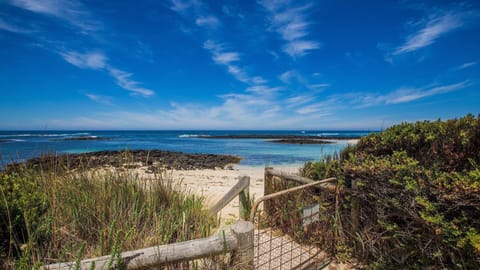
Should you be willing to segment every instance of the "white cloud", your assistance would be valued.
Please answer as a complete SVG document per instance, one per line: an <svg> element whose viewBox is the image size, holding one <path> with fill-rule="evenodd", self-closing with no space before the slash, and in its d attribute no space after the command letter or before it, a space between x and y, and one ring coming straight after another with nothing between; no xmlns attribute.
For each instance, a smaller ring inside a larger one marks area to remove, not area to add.
<svg viewBox="0 0 480 270"><path fill-rule="evenodd" d="M218 64L226 65L227 64L240 60L239 54L235 52L225 52L221 53L214 53L213 56L213 60Z"/></svg>
<svg viewBox="0 0 480 270"><path fill-rule="evenodd" d="M446 93L458 90L465 88L471 85L470 81L466 80L458 83L438 86L418 87L402 87L395 90L389 93L383 95L375 94L360 94L360 93L349 95L353 103L358 104L358 108L370 107L380 105L397 104L411 102L420 99L428 97Z"/></svg>
<svg viewBox="0 0 480 270"><path fill-rule="evenodd" d="M191 7L192 5L192 1L173 0L172 0L171 2L172 4L171 9L177 12L182 12Z"/></svg>
<svg viewBox="0 0 480 270"><path fill-rule="evenodd" d="M404 44L398 47L394 50L393 55L398 55L407 53L412 52L417 50L428 46L434 43L437 39L446 34L450 32L463 26L462 17L461 13L449 13L445 14L435 14L430 17L425 23L421 24L422 27L412 34L408 36Z"/></svg>
<svg viewBox="0 0 480 270"><path fill-rule="evenodd" d="M281 34L282 38L288 41L293 41L302 38L308 34L307 28L309 24L304 21L298 17L297 18L294 13L292 17L291 21L286 23L287 24L280 26L277 31ZM287 13L288 14L291 12Z"/></svg>
<svg viewBox="0 0 480 270"><path fill-rule="evenodd" d="M155 91L145 88L141 87L139 82L135 81L131 79L132 74L121 70L109 67L108 70L111 75L115 78L117 85L124 89L132 92L135 94L145 96L149 96L154 95Z"/></svg>
<svg viewBox="0 0 480 270"><path fill-rule="evenodd" d="M97 52L80 53L72 51L67 51L65 52L60 52L60 54L64 60L71 64L80 68L98 69L102 69L106 67L106 63L107 59L103 53Z"/></svg>
<svg viewBox="0 0 480 270"><path fill-rule="evenodd" d="M325 83L321 83L319 84L311 84L307 85L308 88L314 90L321 90L330 86L330 84Z"/></svg>
<svg viewBox="0 0 480 270"><path fill-rule="evenodd" d="M235 62L239 62L241 60L239 52L228 51L225 45L221 43L216 42L212 40L208 40L203 43L203 48L207 50L211 53L213 61L217 64L226 67L228 72L234 76L238 80L245 83L257 85L261 84L265 84L267 81L263 78L259 76L249 76L245 69Z"/></svg>
<svg viewBox="0 0 480 270"><path fill-rule="evenodd" d="M10 4L29 11L62 19L79 28L83 31L94 31L102 27L100 23L91 19L91 15L81 2L73 0L9 0Z"/></svg>
<svg viewBox="0 0 480 270"><path fill-rule="evenodd" d="M465 63L457 67L456 69L460 70L468 68L478 64L477 62L469 62Z"/></svg>
<svg viewBox="0 0 480 270"><path fill-rule="evenodd" d="M290 70L281 74L278 78L285 84L301 86L303 88L313 91L318 92L318 91L330 86L330 84L324 83L312 83L300 73L296 70Z"/></svg>
<svg viewBox="0 0 480 270"><path fill-rule="evenodd" d="M229 73L233 75L236 79L242 82L247 83L249 82L249 78L245 71L241 68L237 66L233 65L227 65L227 69Z"/></svg>
<svg viewBox="0 0 480 270"><path fill-rule="evenodd" d="M220 26L220 22L216 17L209 15L211 16L202 16L197 18L195 22L197 26L203 27L210 28L214 29Z"/></svg>
<svg viewBox="0 0 480 270"><path fill-rule="evenodd" d="M318 49L322 46L320 43L315 41L306 39L309 34L309 28L312 23L311 23L306 19L308 10L313 6L310 4L298 7L293 7L289 1L269 1L265 0L259 2L269 13L271 28L277 32L286 42L283 48L284 52L293 58L301 57L309 53L310 51Z"/></svg>
<svg viewBox="0 0 480 270"><path fill-rule="evenodd" d="M385 99L386 104L395 104L408 102L427 97L445 93L461 89L466 87L470 85L470 81L465 81L454 84L433 87L424 89L408 88L401 88L386 96Z"/></svg>
<svg viewBox="0 0 480 270"><path fill-rule="evenodd" d="M15 25L12 24L8 22L1 18L0 19L0 30L4 30L10 32L26 34L32 32L32 30L26 29L22 27Z"/></svg>
<svg viewBox="0 0 480 270"><path fill-rule="evenodd" d="M293 57L300 57L306 55L309 51L320 48L320 44L318 42L302 40L295 40L286 44L283 49L288 54Z"/></svg>
<svg viewBox="0 0 480 270"><path fill-rule="evenodd" d="M79 68L86 69L99 70L103 70L108 72L115 80L117 85L124 89L132 92L136 95L149 96L154 95L154 91L140 86L140 83L131 79L133 74L116 68L111 66L107 62L107 57L103 53L97 52L93 52L81 53L73 51L58 52L63 58L67 62Z"/></svg>
<svg viewBox="0 0 480 270"><path fill-rule="evenodd" d="M156 128L183 129L187 127L193 129L247 129L257 128L261 129L292 128L317 128L320 120L326 120L325 116L330 115L338 108L333 99L329 98L325 101L316 101L314 96L294 96L286 100L279 95L283 89L279 87L251 86L242 93L232 93L219 96L219 103L211 105L188 103L171 103L170 107L142 112L125 110L80 117L69 120L57 120L49 124L58 128L62 126L89 128L100 128L104 129L113 128ZM96 95L92 95L91 100L97 100ZM297 106L289 106L295 102Z"/></svg>
<svg viewBox="0 0 480 270"><path fill-rule="evenodd" d="M314 114L324 116L330 115L331 113L331 111L330 104L324 102L320 102L320 103L311 104L309 105L303 106L296 111L297 113L302 114Z"/></svg>
<svg viewBox="0 0 480 270"><path fill-rule="evenodd" d="M246 89L247 92L251 92L262 95L270 95L274 94L283 89L282 87L270 87L262 85L254 85L256 86L251 86Z"/></svg>
<svg viewBox="0 0 480 270"><path fill-rule="evenodd" d="M296 76L296 72L294 70L290 70L283 73L279 76L279 79L283 82L287 84L291 83L291 79Z"/></svg>
<svg viewBox="0 0 480 270"><path fill-rule="evenodd" d="M250 79L251 83L255 84L256 85L264 84L268 82L268 81L263 78L260 76L255 76Z"/></svg>
<svg viewBox="0 0 480 270"><path fill-rule="evenodd" d="M107 105L111 105L111 97L101 95L91 94L85 94L85 96L89 98L91 100L98 103Z"/></svg>
<svg viewBox="0 0 480 270"><path fill-rule="evenodd" d="M313 96L309 96L302 95L298 96L295 96L288 98L285 100L288 108L290 108L297 107L310 102L314 100L314 98Z"/></svg>

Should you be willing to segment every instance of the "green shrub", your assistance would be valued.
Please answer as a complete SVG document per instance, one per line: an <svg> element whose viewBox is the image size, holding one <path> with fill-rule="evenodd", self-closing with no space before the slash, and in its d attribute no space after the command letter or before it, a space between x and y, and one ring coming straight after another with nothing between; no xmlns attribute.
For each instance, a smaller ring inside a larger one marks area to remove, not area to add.
<svg viewBox="0 0 480 270"><path fill-rule="evenodd" d="M349 231L349 226L345 226L345 242L354 247L350 255L373 268L383 269L388 268L476 269L480 268L480 166L480 118L469 115L464 118L444 121L405 123L392 127L384 131L362 138L356 146L348 148L341 153L339 160L327 161L306 164L303 170L304 175L316 179L331 177L337 177L345 188L350 188L352 180L356 180L357 188L353 194L359 199L361 207L361 228L357 234ZM340 214L344 224L350 221L349 202L352 197L344 193L341 199L344 203L344 210Z"/></svg>
<svg viewBox="0 0 480 270"><path fill-rule="evenodd" d="M0 246L1 253L12 254L19 254L21 247L26 247L39 240L44 236L40 226L49 205L46 195L37 183L29 180L27 177L16 174L0 174L0 235L1 239Z"/></svg>

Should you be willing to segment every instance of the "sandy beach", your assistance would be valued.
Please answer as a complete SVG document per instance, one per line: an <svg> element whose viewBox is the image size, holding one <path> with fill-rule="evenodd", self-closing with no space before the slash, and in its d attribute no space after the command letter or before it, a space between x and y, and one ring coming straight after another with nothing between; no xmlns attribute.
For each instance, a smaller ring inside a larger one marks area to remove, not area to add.
<svg viewBox="0 0 480 270"><path fill-rule="evenodd" d="M205 196L207 200L207 205L210 206L215 203L237 183L238 177L243 175L250 176L250 194L256 199L263 196L264 180L264 167L235 165L230 169L209 169L187 170L173 170L172 175L175 181L178 181L192 192L199 195ZM222 210L219 214L221 218L222 222L227 222L238 218L239 210L238 199L235 199ZM293 166L275 166L275 168L288 173L297 173L300 165Z"/></svg>

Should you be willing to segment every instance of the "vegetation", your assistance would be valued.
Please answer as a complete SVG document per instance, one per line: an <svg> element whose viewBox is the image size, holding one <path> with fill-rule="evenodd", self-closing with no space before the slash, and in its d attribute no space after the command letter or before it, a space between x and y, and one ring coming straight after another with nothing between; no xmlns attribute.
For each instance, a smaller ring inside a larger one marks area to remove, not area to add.
<svg viewBox="0 0 480 270"><path fill-rule="evenodd" d="M346 148L337 158L306 164L302 171L305 176L317 179L329 177L337 177L341 186L347 189L352 188L352 181L356 181L357 186L351 195L345 191L341 198L340 220L343 224L342 238L338 240L336 251L353 257L374 269L424 269L480 269L480 116L468 115L462 118L444 121L404 123L362 138L357 145ZM361 206L360 227L358 232L352 232L350 208L352 198L357 198Z"/></svg>
<svg viewBox="0 0 480 270"><path fill-rule="evenodd" d="M156 174L152 179L142 179L130 170L122 171L110 169L88 169L67 170L59 165L64 163L55 158L50 160L50 166L44 167L15 166L15 170L4 171L0 173L0 269L30 269L48 263L63 261L76 261L85 258L111 254L116 255L122 251L210 236L210 227L216 223L203 208L203 199L193 195L173 182L171 176L167 173Z"/></svg>

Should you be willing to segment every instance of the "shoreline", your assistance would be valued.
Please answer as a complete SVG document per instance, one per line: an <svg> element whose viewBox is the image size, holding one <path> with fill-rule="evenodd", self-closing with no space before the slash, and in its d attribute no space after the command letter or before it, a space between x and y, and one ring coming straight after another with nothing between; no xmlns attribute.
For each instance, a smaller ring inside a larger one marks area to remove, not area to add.
<svg viewBox="0 0 480 270"><path fill-rule="evenodd" d="M181 170L175 169L167 171L167 175L172 177L174 183L179 184L184 188L196 195L205 197L205 206L207 209L212 206L224 196L237 182L239 177L245 175L250 177L250 185L249 190L250 196L256 200L264 195L264 174L265 166L234 165L230 168ZM239 218L239 203L238 199L234 199L221 210L218 214L221 223L224 224ZM288 173L298 173L301 166L300 164L296 165L284 165L274 166L274 168ZM142 167L135 170L139 175L141 179L148 179L153 175L146 172L146 167Z"/></svg>
<svg viewBox="0 0 480 270"><path fill-rule="evenodd" d="M71 154L55 156L49 156L33 158L21 163L8 164L4 171L15 170L25 164L29 167L47 170L53 166L63 165L64 169L74 171L81 168L89 170L94 169L100 169L126 171L138 174L140 180L147 180L152 179L155 173L164 173L172 178L173 182L179 185L193 194L205 197L205 207L208 208L212 206L230 190L237 182L239 177L245 175L250 177L250 186L249 190L251 198L257 199L264 195L264 173L265 167L271 167L289 173L296 174L304 163L296 163L276 165L267 164L261 165L239 165L241 158L229 155L197 154L155 150L135 150L133 151L101 151L79 154ZM235 199L219 212L219 216L222 223L238 219L239 213L239 199Z"/></svg>

